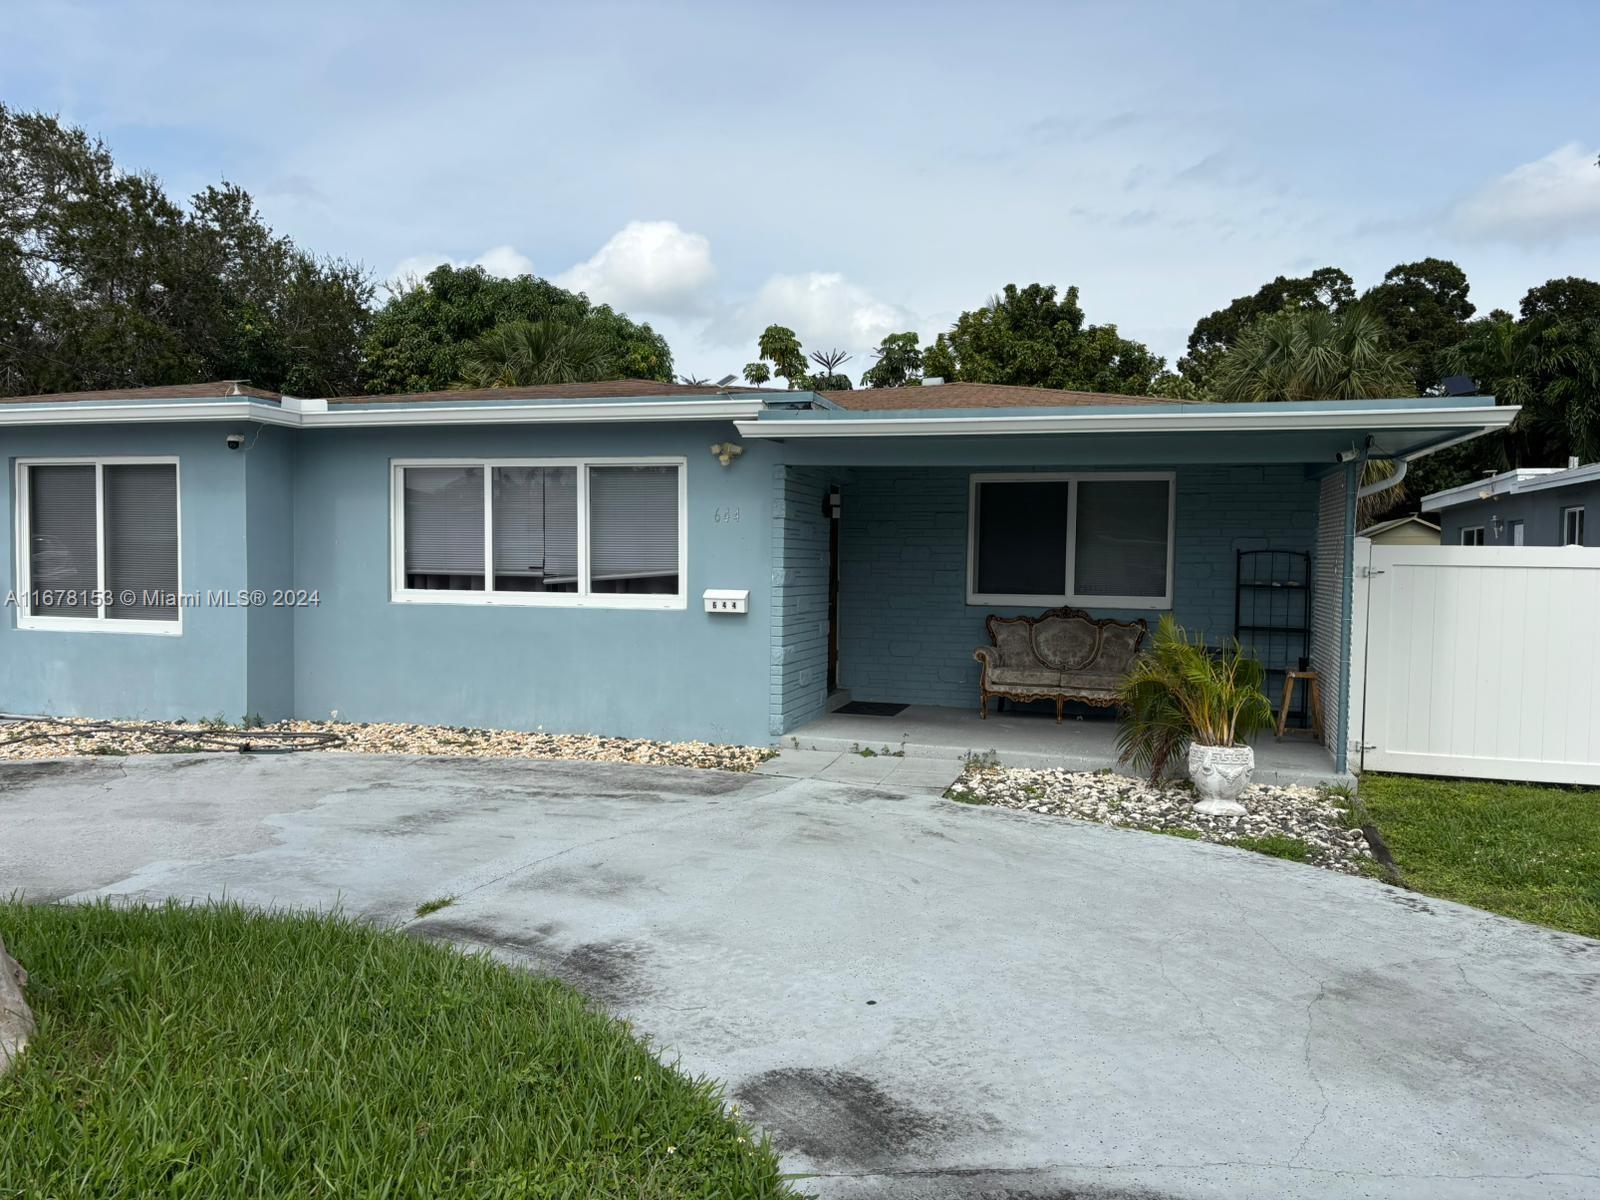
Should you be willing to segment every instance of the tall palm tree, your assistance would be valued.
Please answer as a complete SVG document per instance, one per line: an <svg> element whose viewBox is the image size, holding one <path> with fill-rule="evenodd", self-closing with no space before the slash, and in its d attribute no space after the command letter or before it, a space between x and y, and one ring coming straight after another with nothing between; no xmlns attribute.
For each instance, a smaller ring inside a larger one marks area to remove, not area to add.
<svg viewBox="0 0 1600 1200"><path fill-rule="evenodd" d="M515 321L499 324L472 343L463 354L462 387L493 388L587 382L620 377L621 363L614 341L588 323L546 319L534 321Z"/></svg>
<svg viewBox="0 0 1600 1200"><path fill-rule="evenodd" d="M1212 395L1220 402L1255 402L1285 400L1331 400L1392 397L1405 394L1414 386L1404 357L1384 346L1384 325L1375 314L1358 304L1346 306L1337 313L1321 309L1291 309L1263 318L1247 328L1218 364L1212 381Z"/></svg>
<svg viewBox="0 0 1600 1200"><path fill-rule="evenodd" d="M1261 319L1248 327L1217 364L1211 383L1212 398L1220 402L1257 402L1388 398L1407 394L1415 384L1405 356L1385 348L1383 321L1360 304L1348 304L1336 313L1325 309L1289 309ZM1363 498L1358 505L1358 522L1363 526L1402 499L1405 492L1396 489ZM1390 476L1394 469L1390 463L1369 461L1362 480L1372 484Z"/></svg>

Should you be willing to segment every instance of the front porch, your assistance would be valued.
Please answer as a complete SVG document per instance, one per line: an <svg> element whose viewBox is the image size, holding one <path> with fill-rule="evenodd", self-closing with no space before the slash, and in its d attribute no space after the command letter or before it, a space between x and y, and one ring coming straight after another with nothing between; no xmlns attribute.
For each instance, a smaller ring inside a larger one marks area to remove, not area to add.
<svg viewBox="0 0 1600 1200"><path fill-rule="evenodd" d="M1053 714L1010 707L981 720L976 709L911 704L890 717L833 711L787 733L780 745L805 750L903 755L908 759L956 759L993 754L1002 766L1080 771L1116 770L1131 774L1117 765L1116 720L1109 717L1083 717L1056 725ZM1283 786L1355 785L1354 776L1337 770L1331 755L1320 742L1292 734L1280 742L1268 734L1255 741L1256 762L1255 783Z"/></svg>

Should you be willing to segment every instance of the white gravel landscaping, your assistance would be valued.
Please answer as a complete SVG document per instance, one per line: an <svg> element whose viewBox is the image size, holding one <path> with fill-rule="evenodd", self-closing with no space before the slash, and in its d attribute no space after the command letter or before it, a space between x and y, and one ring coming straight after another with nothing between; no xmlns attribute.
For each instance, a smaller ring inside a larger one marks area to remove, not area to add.
<svg viewBox="0 0 1600 1200"><path fill-rule="evenodd" d="M698 742L665 742L640 739L394 723L361 724L332 721L284 721L247 728L215 722L102 721L78 718L11 719L0 725L0 760L37 759L77 755L294 750L306 752L349 752L461 757L499 757L556 760L581 760L750 771L775 752L761 747Z"/></svg>
<svg viewBox="0 0 1600 1200"><path fill-rule="evenodd" d="M1209 817L1193 811L1194 794L1185 786L1152 786L1146 782L1107 772L1095 773L986 767L970 769L946 792L948 798L971 804L986 804L1134 829L1162 832L1227 845L1235 845L1348 874L1359 874L1374 858L1362 830L1353 826L1339 794L1305 787L1251 786L1240 799L1248 814L1241 817Z"/></svg>

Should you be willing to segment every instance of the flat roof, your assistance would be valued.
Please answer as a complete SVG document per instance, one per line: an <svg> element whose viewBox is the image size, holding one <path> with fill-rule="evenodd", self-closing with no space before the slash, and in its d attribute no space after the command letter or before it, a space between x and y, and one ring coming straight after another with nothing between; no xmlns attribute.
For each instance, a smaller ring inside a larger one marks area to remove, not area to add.
<svg viewBox="0 0 1600 1200"><path fill-rule="evenodd" d="M1438 511L1500 495L1518 494L1529 491L1581 482L1600 477L1600 464L1591 464L1585 467L1571 468L1518 468L1426 495L1419 504L1424 511Z"/></svg>
<svg viewBox="0 0 1600 1200"><path fill-rule="evenodd" d="M1493 397L1402 397L1366 400L1213 404L1163 398L965 383L827 393L630 380L498 389L464 389L406 394L300 398L251 387L246 380L221 381L8 398L0 407L0 426L241 420L301 428L435 424L708 421L732 422L745 438L770 440L845 439L878 442L908 438L1031 438L1044 435L1160 435L1169 442L1197 435L1245 440L1266 435L1292 440L1306 461L1341 461L1364 454L1393 458L1411 458L1504 427L1517 415L1517 407L1496 405Z"/></svg>

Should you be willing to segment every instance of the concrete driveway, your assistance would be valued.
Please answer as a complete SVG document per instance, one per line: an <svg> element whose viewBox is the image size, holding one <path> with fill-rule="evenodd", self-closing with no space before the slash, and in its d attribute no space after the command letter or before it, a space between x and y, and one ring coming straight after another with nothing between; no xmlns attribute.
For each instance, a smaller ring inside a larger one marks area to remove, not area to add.
<svg viewBox="0 0 1600 1200"><path fill-rule="evenodd" d="M652 1034L691 1071L720 1077L821 1195L844 1197L1596 1197L1600 1188L1600 945L1362 881L1209 845L940 801L928 781L856 781L597 765L319 755L88 760L0 766L0 887L38 898L221 896L262 904L345 907L384 922L407 922L419 902L454 893L458 902L408 929L559 974Z"/></svg>

